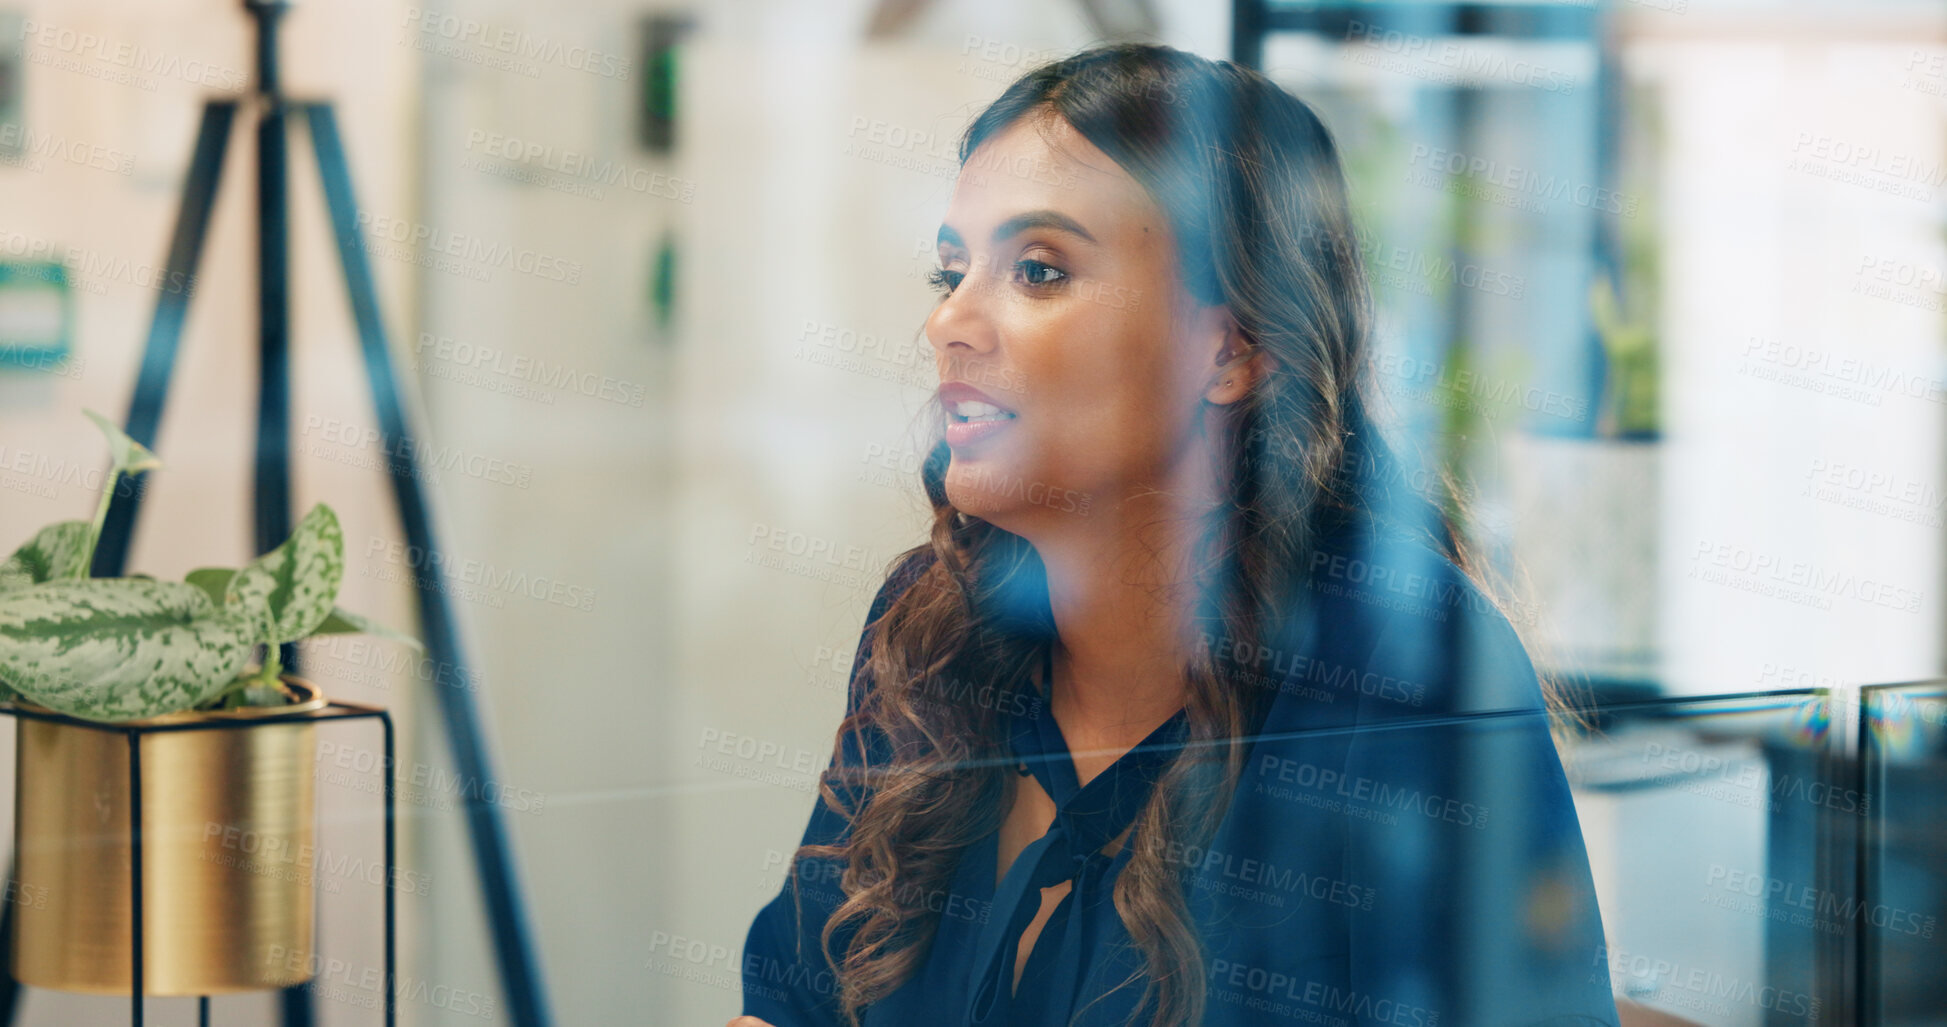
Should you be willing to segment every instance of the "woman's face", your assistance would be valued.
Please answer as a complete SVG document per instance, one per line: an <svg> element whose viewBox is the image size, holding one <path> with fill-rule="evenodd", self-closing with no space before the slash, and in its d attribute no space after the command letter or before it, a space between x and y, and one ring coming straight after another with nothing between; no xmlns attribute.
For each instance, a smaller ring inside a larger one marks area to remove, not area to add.
<svg viewBox="0 0 1947 1027"><path fill-rule="evenodd" d="M1138 492L1179 486L1180 472L1204 442L1202 404L1233 401L1245 392L1241 366L1218 366L1236 342L1226 309L1196 303L1181 287L1168 222L1140 184L1060 118L1020 120L984 142L961 169L939 237L941 301L924 326L938 361L952 459L945 483L949 501L959 510L1028 537L1041 527L1105 512Z"/></svg>

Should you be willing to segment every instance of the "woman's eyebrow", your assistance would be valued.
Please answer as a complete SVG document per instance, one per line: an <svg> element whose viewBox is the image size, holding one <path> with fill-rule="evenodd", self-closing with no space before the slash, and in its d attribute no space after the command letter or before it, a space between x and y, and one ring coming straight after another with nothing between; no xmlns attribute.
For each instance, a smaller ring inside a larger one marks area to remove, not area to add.
<svg viewBox="0 0 1947 1027"><path fill-rule="evenodd" d="M1023 213L1010 218L998 225L993 234L993 241L997 243L1030 228L1046 228L1071 233L1092 243L1097 241L1079 222L1053 209L1041 209ZM948 245L964 248L964 244L959 234L952 227L942 224L938 234L938 245Z"/></svg>

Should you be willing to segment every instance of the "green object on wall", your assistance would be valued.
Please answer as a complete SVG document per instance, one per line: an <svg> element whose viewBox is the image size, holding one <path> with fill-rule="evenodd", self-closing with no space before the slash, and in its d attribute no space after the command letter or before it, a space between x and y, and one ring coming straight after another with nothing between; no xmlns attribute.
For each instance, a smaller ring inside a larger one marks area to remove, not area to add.
<svg viewBox="0 0 1947 1027"><path fill-rule="evenodd" d="M676 147L677 86L679 70L679 42L694 24L688 16L663 14L645 18L640 27L640 106L638 114L638 136L640 144L652 152L668 153Z"/></svg>
<svg viewBox="0 0 1947 1027"><path fill-rule="evenodd" d="M57 261L0 261L0 365L52 370L68 358L71 350L70 337L73 302L67 266Z"/></svg>
<svg viewBox="0 0 1947 1027"><path fill-rule="evenodd" d="M677 252L675 232L665 232L659 244L653 261L650 294L651 304L656 326L659 330L668 328L674 309L677 263Z"/></svg>

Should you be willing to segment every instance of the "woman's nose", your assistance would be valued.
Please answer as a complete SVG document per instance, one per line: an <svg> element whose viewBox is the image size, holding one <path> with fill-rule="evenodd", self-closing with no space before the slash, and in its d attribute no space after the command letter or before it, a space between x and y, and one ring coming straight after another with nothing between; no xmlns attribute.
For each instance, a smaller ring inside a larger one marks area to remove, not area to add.
<svg viewBox="0 0 1947 1027"><path fill-rule="evenodd" d="M940 356L947 357L956 352L985 352L992 349L994 338L994 328L988 308L992 287L975 266L933 310L925 323L924 330L927 340Z"/></svg>

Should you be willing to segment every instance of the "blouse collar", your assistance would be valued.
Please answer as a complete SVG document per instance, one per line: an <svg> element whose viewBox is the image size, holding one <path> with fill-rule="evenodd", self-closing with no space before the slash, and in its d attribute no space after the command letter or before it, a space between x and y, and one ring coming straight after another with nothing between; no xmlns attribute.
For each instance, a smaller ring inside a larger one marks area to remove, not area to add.
<svg viewBox="0 0 1947 1027"><path fill-rule="evenodd" d="M1081 902L1102 883L1112 859L1099 851L1130 826L1149 797L1158 774L1182 747L1188 712L1181 709L1087 784L1080 787L1070 752L1048 702L1042 701L1026 713L1012 712L1010 741L1020 774L1033 774L1058 808L1048 831L1017 856L996 891L993 912L980 933L973 962L976 974L966 1021L973 1024L1012 1023L1013 973L1019 938L1040 907L1040 890L1067 881L1075 882L1070 902ZM1079 987L1081 938L1065 936L1036 941L1055 946L1059 971L1054 980ZM1051 656L1044 651L1043 682L1051 681ZM1080 919L1070 916L1071 928Z"/></svg>

